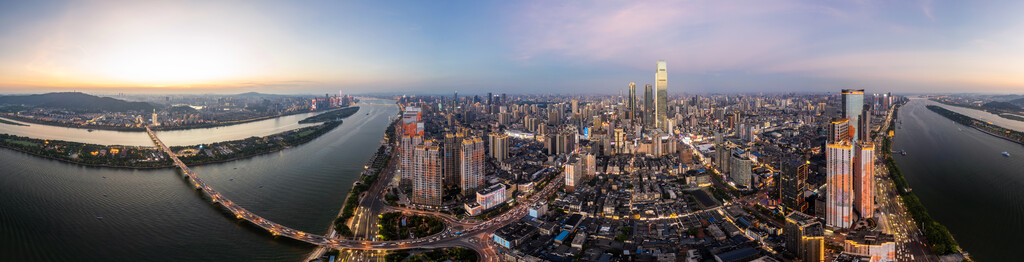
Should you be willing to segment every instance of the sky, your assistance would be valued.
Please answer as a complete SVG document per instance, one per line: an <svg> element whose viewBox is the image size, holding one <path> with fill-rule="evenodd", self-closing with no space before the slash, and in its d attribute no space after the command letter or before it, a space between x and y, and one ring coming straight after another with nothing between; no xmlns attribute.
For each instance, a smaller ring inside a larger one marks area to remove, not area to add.
<svg viewBox="0 0 1024 262"><path fill-rule="evenodd" d="M0 1L0 93L34 93L56 91L82 91L156 93L335 93L479 94L488 92L518 94L616 94L633 82L652 85L656 60L667 60L669 93L742 93L833 92L842 88L862 88L872 92L965 92L1024 93L1024 5L1021 1L453 1Z"/></svg>

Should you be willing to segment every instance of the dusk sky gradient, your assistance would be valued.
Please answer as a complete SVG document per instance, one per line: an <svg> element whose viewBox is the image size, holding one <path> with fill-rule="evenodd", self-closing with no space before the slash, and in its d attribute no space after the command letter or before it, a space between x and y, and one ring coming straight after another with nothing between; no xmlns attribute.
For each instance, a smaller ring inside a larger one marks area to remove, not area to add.
<svg viewBox="0 0 1024 262"><path fill-rule="evenodd" d="M472 94L489 92L517 94L619 93L630 82L652 85L656 60L668 60L669 93L773 93L797 91L826 92L850 87L880 92L975 92L1024 93L1024 1L775 1L365 1L361 2L307 1L0 1L0 93L31 93L78 90L108 92L323 93L327 92L368 93Z"/></svg>

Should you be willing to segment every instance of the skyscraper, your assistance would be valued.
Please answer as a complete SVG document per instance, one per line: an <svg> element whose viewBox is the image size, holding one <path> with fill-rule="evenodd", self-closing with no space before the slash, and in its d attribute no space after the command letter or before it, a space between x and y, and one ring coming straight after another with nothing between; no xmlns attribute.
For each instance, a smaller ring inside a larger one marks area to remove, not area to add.
<svg viewBox="0 0 1024 262"><path fill-rule="evenodd" d="M656 123L655 118L655 100L654 95L651 84L646 84L645 87L644 106L643 113L644 111L643 120L643 126L648 129L654 127Z"/></svg>
<svg viewBox="0 0 1024 262"><path fill-rule="evenodd" d="M871 105L865 104L861 114L863 116L859 118L858 126L857 131L858 129L858 137L862 138L863 141L871 141L870 132L871 132L870 127Z"/></svg>
<svg viewBox="0 0 1024 262"><path fill-rule="evenodd" d="M629 83L628 106L628 118L631 122L635 123L636 113L637 115L636 85L634 81Z"/></svg>
<svg viewBox="0 0 1024 262"><path fill-rule="evenodd" d="M459 185L459 181L461 176L461 151L463 144L464 134L457 132L445 134L444 147L444 184L450 187Z"/></svg>
<svg viewBox="0 0 1024 262"><path fill-rule="evenodd" d="M803 193L806 189L806 180L810 173L810 165L806 162L801 161L797 159L791 159L788 161L783 162L781 166L782 170L779 187L780 191L780 203L788 210L803 211L804 202Z"/></svg>
<svg viewBox="0 0 1024 262"><path fill-rule="evenodd" d="M461 141L461 154L460 169L461 176L460 183L463 195L470 196L483 186L484 176L484 170L485 150L483 140L478 137L473 137Z"/></svg>
<svg viewBox="0 0 1024 262"><path fill-rule="evenodd" d="M853 220L852 211L852 206L854 201L853 178L854 151L853 146L849 140L844 140L834 143L828 143L826 146L826 196L826 225L831 227L846 228L852 225Z"/></svg>
<svg viewBox="0 0 1024 262"><path fill-rule="evenodd" d="M413 195L412 202L416 204L434 206L440 206L442 202L442 171L441 173L442 162L440 149L435 145L429 141L425 141L423 145L417 146L414 153L415 163L413 178Z"/></svg>
<svg viewBox="0 0 1024 262"><path fill-rule="evenodd" d="M842 89L842 105L843 107L842 116L848 119L851 126L852 127L859 124L862 113L863 105L864 107L863 98L864 90L860 89L856 90L852 89ZM852 132L853 136L850 142L854 143L859 140L858 132ZM856 129L855 127L850 129Z"/></svg>
<svg viewBox="0 0 1024 262"><path fill-rule="evenodd" d="M663 60L658 60L655 77L656 93L655 106L656 126L664 131L668 130L666 122L668 105L667 100L667 71L666 62Z"/></svg>
<svg viewBox="0 0 1024 262"><path fill-rule="evenodd" d="M856 147L853 171L853 185L855 194L854 205L860 215L861 218L871 218L875 209L874 204L874 198L875 192L873 184L874 170L874 143L867 141L862 141L857 143Z"/></svg>

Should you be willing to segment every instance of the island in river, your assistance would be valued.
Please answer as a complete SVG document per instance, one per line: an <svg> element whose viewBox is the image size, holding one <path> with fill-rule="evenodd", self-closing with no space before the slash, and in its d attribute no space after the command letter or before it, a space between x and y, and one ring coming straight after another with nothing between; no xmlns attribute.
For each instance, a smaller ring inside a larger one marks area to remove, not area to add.
<svg viewBox="0 0 1024 262"><path fill-rule="evenodd" d="M934 105L927 105L926 108L957 123L971 127L988 134L998 137L1021 144L1024 144L1024 132L1022 132L1006 128L987 122L983 121Z"/></svg>
<svg viewBox="0 0 1024 262"><path fill-rule="evenodd" d="M38 156L81 165L124 168L170 168L175 166L168 157L154 146L137 146L101 145L55 140L47 140L4 134L0 134L0 147L6 148ZM318 125L296 129L261 137L253 137L236 140L189 146L174 146L170 147L184 163L191 166L224 162L245 158L278 151L308 142L332 130L341 124L341 119Z"/></svg>
<svg viewBox="0 0 1024 262"><path fill-rule="evenodd" d="M330 111L313 116L309 117L299 121L298 123L303 124L310 123L325 122L329 121L338 120L352 115L359 111L359 107L346 107L344 108L338 109Z"/></svg>

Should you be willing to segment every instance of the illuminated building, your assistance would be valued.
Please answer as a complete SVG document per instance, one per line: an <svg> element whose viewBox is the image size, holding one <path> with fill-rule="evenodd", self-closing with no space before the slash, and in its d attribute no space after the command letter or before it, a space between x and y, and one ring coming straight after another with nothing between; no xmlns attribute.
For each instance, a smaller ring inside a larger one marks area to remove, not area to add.
<svg viewBox="0 0 1024 262"><path fill-rule="evenodd" d="M859 230L850 233L843 242L844 252L855 255L869 257L871 262L880 262L895 261L896 245L895 240L893 235L881 233L877 231Z"/></svg>
<svg viewBox="0 0 1024 262"><path fill-rule="evenodd" d="M415 159L413 177L413 192L412 203L417 204L435 206L440 206L442 202L442 162L440 149L429 141L425 141L424 144L416 147L414 155Z"/></svg>
<svg viewBox="0 0 1024 262"><path fill-rule="evenodd" d="M854 205L860 215L861 218L869 218L873 217L875 208L874 203L875 190L873 185L874 169L874 143L863 141L857 143L855 150L855 158L853 170L853 184L855 195Z"/></svg>
<svg viewBox="0 0 1024 262"><path fill-rule="evenodd" d="M783 232L786 242L787 249L791 251L799 259L806 262L813 262L824 261L824 230L820 222L813 217L800 212L793 212L786 216L786 223Z"/></svg>
<svg viewBox="0 0 1024 262"><path fill-rule="evenodd" d="M854 201L853 178L853 172L854 152L853 147L848 140L844 140L837 143L830 143L826 145L826 217L826 225L830 227L847 228L852 225L853 218L852 213L852 206Z"/></svg>
<svg viewBox="0 0 1024 262"><path fill-rule="evenodd" d="M830 143L835 143L839 141L850 140L852 137L850 130L849 120L845 118L835 118L830 121L828 130L828 134L827 141Z"/></svg>
<svg viewBox="0 0 1024 262"><path fill-rule="evenodd" d="M476 193L477 203L482 206L483 210L488 210L501 204L505 202L506 198L506 190L504 184L496 184L491 186Z"/></svg>
<svg viewBox="0 0 1024 262"><path fill-rule="evenodd" d="M565 187L566 192L573 192L576 186L582 183L582 167L580 162L578 158L574 158L564 165Z"/></svg>

